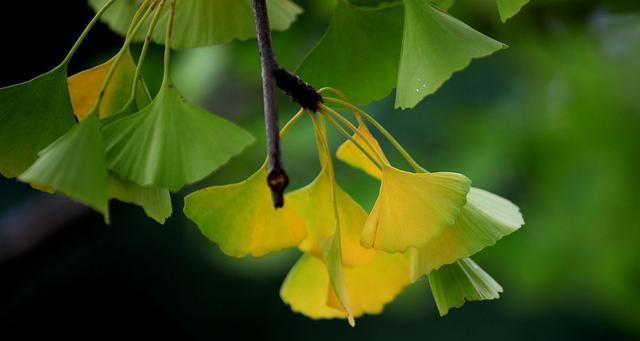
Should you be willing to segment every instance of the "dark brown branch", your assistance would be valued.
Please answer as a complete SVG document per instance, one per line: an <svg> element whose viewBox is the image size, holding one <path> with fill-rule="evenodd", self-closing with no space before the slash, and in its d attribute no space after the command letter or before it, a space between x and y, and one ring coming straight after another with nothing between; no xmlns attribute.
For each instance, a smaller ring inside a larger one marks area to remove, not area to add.
<svg viewBox="0 0 640 341"><path fill-rule="evenodd" d="M267 178L267 182L271 190L275 208L283 207L284 203L284 191L290 181L283 167L279 131L279 119L278 108L275 93L276 86L283 90L294 101L306 109L316 112L323 99L315 89L296 75L280 67L277 62L272 48L270 27L267 12L266 0L253 0L253 7L259 48L261 58L264 106L269 173Z"/></svg>
<svg viewBox="0 0 640 341"><path fill-rule="evenodd" d="M319 109L319 104L322 103L322 97L311 85L307 83L298 76L290 72L283 68L279 68L275 76L277 87L284 91L293 101L299 104L303 108L316 113Z"/></svg>
<svg viewBox="0 0 640 341"><path fill-rule="evenodd" d="M279 68L274 55L271 42L271 35L267 11L266 0L253 0L253 6L258 42L261 58L263 90L264 109L269 172L267 182L271 190L274 204L276 208L284 206L284 191L289 182L288 177L283 168L281 154L279 131L279 117L275 91L276 87L275 74Z"/></svg>

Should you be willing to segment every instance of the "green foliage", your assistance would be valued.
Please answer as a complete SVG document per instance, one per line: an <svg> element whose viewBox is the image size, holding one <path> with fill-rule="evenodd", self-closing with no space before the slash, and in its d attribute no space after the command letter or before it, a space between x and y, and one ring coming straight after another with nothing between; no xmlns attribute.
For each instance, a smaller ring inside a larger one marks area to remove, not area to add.
<svg viewBox="0 0 640 341"><path fill-rule="evenodd" d="M449 309L454 307L459 308L467 301L475 301L496 299L503 290L501 286L488 274L469 258L464 258L432 272L429 276L429 283L439 312L441 316L446 315Z"/></svg>
<svg viewBox="0 0 640 341"><path fill-rule="evenodd" d="M73 114L66 83L66 65L61 65L51 71L26 82L0 89L0 150L0 173L6 177L15 177L22 173L36 160L38 152L53 142L73 126Z"/></svg>
<svg viewBox="0 0 640 341"><path fill-rule="evenodd" d="M255 28L250 0L178 0L176 7L176 14L172 44L172 48L193 48L227 43L233 40L244 40L255 37ZM122 35L126 33L133 17L140 4L138 0L119 0L105 13L102 20L108 24L112 30ZM287 29L296 19L298 15L302 13L302 9L293 2L288 0L268 0L269 14L272 29L281 31ZM153 41L159 44L164 44L164 35L168 18L169 6L165 6L157 28L152 36ZM89 0L89 4L96 10L102 7L109 0ZM142 29L135 39L141 42L144 38L146 29Z"/></svg>
<svg viewBox="0 0 640 341"><path fill-rule="evenodd" d="M472 59L486 56L506 46L480 33L445 12L454 1L405 0L388 2L339 0L326 33L300 66L300 75L311 83L325 85L318 112L311 113L322 172L311 184L287 195L288 206L280 211L272 207L266 179L266 164L244 182L202 189L186 197L184 213L229 256L259 256L293 246L306 252L283 285L280 296L295 310L312 317L340 317L355 325L355 317L378 313L412 281L427 274L441 315L467 301L497 298L501 287L468 258L524 224L518 207L494 194L470 188L470 179L456 172L428 172L418 165L394 137L371 116L349 102L367 103L384 98L396 87L396 108L411 108L438 89L455 72L465 68ZM149 217L162 224L172 213L169 190L175 191L206 177L254 141L251 135L234 124L187 102L174 86L169 75L171 48L208 46L255 36L250 0L214 0L170 1L138 1L88 0L99 11L60 67L27 83L0 90L0 101L7 102L0 114L9 124L4 126L7 151L16 148L19 153L0 162L2 172L43 189L59 191L96 209L109 221L108 200L113 198L141 206ZM349 140L338 151L339 158L381 180L379 195L369 214L337 184L325 122L329 122ZM122 49L109 61L66 79L66 65L93 25L106 9L103 20L125 37ZM164 78L156 97L152 100L140 73L150 42L165 43ZM269 15L275 30L285 30L302 11L290 0L269 0ZM411 173L392 166L362 118L371 123L415 170ZM516 13L524 3L498 2L503 20ZM129 52L131 42L145 39L137 64ZM317 272L310 293L299 277L311 269ZM357 127L329 105L348 108L361 126ZM302 109L283 130L284 134L304 113ZM71 107L80 121L73 125ZM382 280L372 286L371 278ZM21 146L27 135L32 140ZM38 96L34 106L28 102Z"/></svg>
<svg viewBox="0 0 640 341"><path fill-rule="evenodd" d="M332 20L325 35L300 66L299 72L305 79L318 86L331 86L340 89L355 103L366 104L384 97L396 88L396 108L412 108L425 97L433 93L456 72L466 67L472 59L487 56L507 46L476 31L426 0L407 0L370 7L357 7L342 0L338 0ZM400 11L404 3L404 16ZM441 3L447 8L451 3Z"/></svg>
<svg viewBox="0 0 640 341"><path fill-rule="evenodd" d="M109 168L122 177L146 186L150 185L177 190L188 184L202 179L254 141L253 137L232 123L188 103L170 82L164 84L152 103L137 113L122 118L106 125L103 129Z"/></svg>
<svg viewBox="0 0 640 341"><path fill-rule="evenodd" d="M93 113L76 125L64 135L39 153L37 161L18 178L23 181L53 188L75 199L85 203L103 214L107 222L109 220L108 205L108 175L105 158L103 142L100 132L100 124L97 114Z"/></svg>
<svg viewBox="0 0 640 341"><path fill-rule="evenodd" d="M130 181L124 180L112 173L109 174L108 190L109 198L114 198L123 202L134 204L142 207L147 216L153 219L163 225L167 218L171 216L172 212L172 205L169 191L167 189L150 186L142 186Z"/></svg>
<svg viewBox="0 0 640 341"><path fill-rule="evenodd" d="M409 108L413 107L426 96L435 92L453 73L466 67L472 59L486 56L507 46L472 29L472 28L423 0L405 0L405 25L398 77L398 82L395 106L399 108Z"/></svg>
<svg viewBox="0 0 640 341"><path fill-rule="evenodd" d="M298 70L299 75L311 84L318 86L330 86L340 89L347 94L353 102L363 104L386 97L396 85L400 51L403 13L402 6L396 4L373 8L362 8L351 5L342 0L337 0L334 14L324 37L305 59Z"/></svg>
<svg viewBox="0 0 640 341"><path fill-rule="evenodd" d="M501 20L505 22L510 18L517 14L523 6L529 2L529 0L496 0Z"/></svg>

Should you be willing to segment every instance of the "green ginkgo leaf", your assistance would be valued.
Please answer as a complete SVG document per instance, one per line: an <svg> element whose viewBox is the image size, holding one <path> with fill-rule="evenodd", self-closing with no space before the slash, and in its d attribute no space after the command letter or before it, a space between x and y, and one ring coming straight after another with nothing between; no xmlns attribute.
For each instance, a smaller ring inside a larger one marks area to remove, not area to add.
<svg viewBox="0 0 640 341"><path fill-rule="evenodd" d="M256 36L251 4L251 0L177 0L171 47L176 48L189 48L207 46L226 43L235 39L242 41ZM108 10L102 18L114 31L122 35L126 33L132 18L141 3L137 0L119 0ZM271 29L280 31L288 29L302 11L300 7L290 0L267 0ZM169 14L169 6L165 6L164 11L159 19L157 27L151 39L158 44L164 44L164 35ZM96 10L102 7L107 0L88 0L89 4ZM144 27L136 37L137 41L144 40Z"/></svg>
<svg viewBox="0 0 640 341"><path fill-rule="evenodd" d="M272 202L270 190L266 184L267 172L266 162L260 170L247 179L239 183L221 186L213 186L192 193L185 198L184 214L191 220L196 223L205 236L219 245L224 253L231 256L242 257L250 254L257 257L289 247L295 247L305 238L306 234L304 222L289 204L279 209L275 209Z"/></svg>
<svg viewBox="0 0 640 341"><path fill-rule="evenodd" d="M482 34L433 5L427 0L405 0L405 12L404 31L398 76L396 99L395 106L399 108L412 108L426 96L435 92L453 73L466 67L472 59L486 56L507 46Z"/></svg>
<svg viewBox="0 0 640 341"><path fill-rule="evenodd" d="M249 133L230 122L188 103L169 81L165 81L156 97L149 105L139 112L122 118L107 124L103 127L109 169L123 178L145 186L150 185L177 191L185 185L200 180L228 161L231 157L239 153L254 140Z"/></svg>
<svg viewBox="0 0 640 341"><path fill-rule="evenodd" d="M75 123L67 86L66 63L29 81L0 89L0 173L6 177L16 177L27 169L36 159L39 152L72 128Z"/></svg>
<svg viewBox="0 0 640 341"><path fill-rule="evenodd" d="M443 316L447 314L450 308L459 308L467 301L476 301L497 299L504 289L488 274L469 258L464 258L452 264L446 265L439 269L432 272L429 276L429 284L440 315Z"/></svg>
<svg viewBox="0 0 640 341"><path fill-rule="evenodd" d="M416 280L423 275L446 264L450 264L457 260L473 255L488 246L494 245L498 240L520 228L525 223L517 206L505 199L489 192L476 188L471 188L467 196L467 201L455 223L451 226L445 229L438 235L419 248L410 249L412 272L412 281Z"/></svg>
<svg viewBox="0 0 640 341"><path fill-rule="evenodd" d="M502 22L506 22L510 18L517 14L521 9L525 5L530 1L528 0L497 0L497 5Z"/></svg>
<svg viewBox="0 0 640 341"><path fill-rule="evenodd" d="M134 204L142 207L146 215L150 217L162 225L172 213L172 205L169 190L150 186L142 186L129 181L123 180L113 174L109 174L108 183L108 194L109 198L114 198L123 202Z"/></svg>
<svg viewBox="0 0 640 341"><path fill-rule="evenodd" d="M103 214L108 222L108 173L105 160L104 147L100 130L100 123L96 113L89 115L65 134L39 153L36 162L19 176L20 180L51 188L90 206Z"/></svg>
<svg viewBox="0 0 640 341"><path fill-rule="evenodd" d="M355 103L366 104L383 98L389 94L396 84L401 42L403 13L401 3L374 8L357 7L342 0L339 0L327 31L321 40L305 59L298 71L302 78L316 86L330 86L340 89Z"/></svg>

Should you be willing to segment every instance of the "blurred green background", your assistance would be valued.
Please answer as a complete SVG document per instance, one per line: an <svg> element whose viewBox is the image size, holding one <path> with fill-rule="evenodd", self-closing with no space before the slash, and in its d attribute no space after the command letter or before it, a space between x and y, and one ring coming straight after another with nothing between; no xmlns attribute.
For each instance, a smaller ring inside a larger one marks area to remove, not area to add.
<svg viewBox="0 0 640 341"><path fill-rule="evenodd" d="M635 216L640 210L640 1L534 0L505 25L499 21L494 1L459 0L450 12L482 32L511 46L507 50L474 62L412 110L394 110L392 97L367 107L426 169L462 172L471 178L475 185L507 197L521 207L527 224L519 231L473 257L506 288L501 300L467 304L439 318L425 280L406 289L381 315L360 318L354 330L341 320L314 321L292 312L278 297L279 286L300 252L290 250L263 258L234 259L226 257L181 214L183 195L207 185L237 182L257 170L265 156L259 62L255 41L175 52L175 84L188 98L252 131L259 142L202 182L173 196L174 214L164 227L145 217L141 208L113 203L113 224L105 227L97 214L14 181L0 178L0 339L8 340L40 335L95 339L133 337L187 339L341 340L350 338L376 340L435 339L637 339L640 335L640 224ZM68 1L63 5L22 3L17 11L0 11L0 29L3 39L0 87L26 80L56 65L93 13L82 1ZM284 66L293 70L320 38L330 18L333 2L325 0L298 0L305 12L288 32L274 33L275 52ZM310 122L302 121L283 142L285 161L295 189L309 182L318 171ZM72 65L74 73L105 60L118 49L121 39L101 24ZM339 183L368 209L377 195L376 180L337 162ZM143 71L151 89L157 89L161 78L161 48L155 46ZM284 97L279 98L283 121L297 109ZM330 141L335 148L343 140L334 133ZM43 221L52 225L45 231L40 226Z"/></svg>

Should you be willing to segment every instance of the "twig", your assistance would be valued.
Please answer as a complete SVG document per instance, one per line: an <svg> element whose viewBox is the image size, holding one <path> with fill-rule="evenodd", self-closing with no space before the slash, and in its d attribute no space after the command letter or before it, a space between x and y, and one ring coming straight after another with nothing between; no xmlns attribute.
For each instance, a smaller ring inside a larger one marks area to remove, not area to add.
<svg viewBox="0 0 640 341"><path fill-rule="evenodd" d="M271 41L271 34L267 12L266 0L253 0L253 6L262 67L263 92L269 172L267 182L272 192L273 201L276 208L282 207L284 203L283 193L289 182L288 176L283 168L279 132L278 110L275 93L276 86L284 91L292 100L300 105L303 109L315 112L319 111L319 105L323 102L322 97L313 87L294 74L279 66L273 51Z"/></svg>
<svg viewBox="0 0 640 341"><path fill-rule="evenodd" d="M279 117L277 103L275 93L276 84L275 75L279 68L274 55L271 42L271 34L267 12L266 0L253 0L253 7L256 26L257 36L261 59L263 89L264 109L269 172L267 182L271 190L274 206L277 208L284 206L284 191L287 186L289 181L286 173L283 168L281 153L279 133Z"/></svg>

